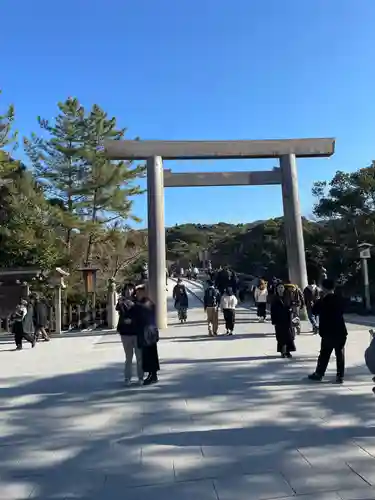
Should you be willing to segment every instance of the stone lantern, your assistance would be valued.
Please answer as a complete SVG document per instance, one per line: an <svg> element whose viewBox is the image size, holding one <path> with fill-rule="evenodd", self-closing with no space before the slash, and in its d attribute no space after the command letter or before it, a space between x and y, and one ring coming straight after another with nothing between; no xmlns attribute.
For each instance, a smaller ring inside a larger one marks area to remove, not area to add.
<svg viewBox="0 0 375 500"><path fill-rule="evenodd" d="M373 245L365 242L358 245L360 260L361 258L361 264L363 276L364 292L364 302L366 312L371 312L371 303L370 288L368 266L368 261L371 257L371 249Z"/></svg>
<svg viewBox="0 0 375 500"><path fill-rule="evenodd" d="M91 295L91 312L93 320L94 325L93 326L95 329L95 322L96 300L96 276L99 269L89 266L79 269L82 273L84 283L86 299L85 314L86 315L85 322L87 322L89 314L88 315L89 309L89 298Z"/></svg>

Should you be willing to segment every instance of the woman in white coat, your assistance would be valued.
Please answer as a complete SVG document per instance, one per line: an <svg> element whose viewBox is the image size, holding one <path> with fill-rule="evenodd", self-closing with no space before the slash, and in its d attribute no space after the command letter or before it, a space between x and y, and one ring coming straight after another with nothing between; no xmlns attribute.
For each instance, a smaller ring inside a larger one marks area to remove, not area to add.
<svg viewBox="0 0 375 500"><path fill-rule="evenodd" d="M265 281L260 279L258 287L255 289L254 296L257 307L257 315L259 319L259 321L263 322L266 320L266 316L267 312L266 310L268 294L267 285Z"/></svg>
<svg viewBox="0 0 375 500"><path fill-rule="evenodd" d="M232 335L233 333L235 322L235 311L238 301L236 297L233 292L232 288L228 287L225 291L221 299L221 308L223 312L225 322L226 330L226 335Z"/></svg>

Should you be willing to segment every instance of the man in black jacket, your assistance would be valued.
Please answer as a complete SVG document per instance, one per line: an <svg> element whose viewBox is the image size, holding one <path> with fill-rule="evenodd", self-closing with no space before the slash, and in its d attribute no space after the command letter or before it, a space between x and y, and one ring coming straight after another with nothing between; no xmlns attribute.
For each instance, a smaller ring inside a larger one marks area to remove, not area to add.
<svg viewBox="0 0 375 500"><path fill-rule="evenodd" d="M347 330L343 314L343 308L341 299L334 292L334 282L329 279L325 279L322 284L324 293L323 298L317 301L313 307L312 311L315 316L319 316L319 333L321 337L321 348L317 364L316 371L308 377L310 380L321 381L324 376L333 350L335 351L337 368L336 383L342 383L344 378L345 364L345 355L344 350L347 338Z"/></svg>

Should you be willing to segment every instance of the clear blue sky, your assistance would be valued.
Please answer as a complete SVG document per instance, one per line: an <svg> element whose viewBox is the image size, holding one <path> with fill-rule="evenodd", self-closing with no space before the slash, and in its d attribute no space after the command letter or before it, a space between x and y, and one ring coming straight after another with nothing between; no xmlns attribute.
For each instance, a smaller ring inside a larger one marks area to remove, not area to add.
<svg viewBox="0 0 375 500"><path fill-rule="evenodd" d="M97 103L117 118L120 125L128 127L128 138L139 136L144 139L259 139L336 136L337 154L330 159L312 159L299 161L300 195L303 215L311 215L313 202L311 191L312 181L330 179L337 169L351 170L368 165L375 156L375 0L154 0L66 0L62 2L47 0L23 1L1 0L2 57L0 65L0 86L4 91L1 106L11 101L16 105L18 130L24 135L37 130L36 115L51 119L56 113L56 102L75 95L86 106ZM243 222L282 215L280 187L168 189L166 193L166 224L171 225L184 222ZM274 161L255 160L251 161L169 162L164 164L175 171L267 169L275 165ZM135 213L146 219L146 200L143 196L135 202Z"/></svg>

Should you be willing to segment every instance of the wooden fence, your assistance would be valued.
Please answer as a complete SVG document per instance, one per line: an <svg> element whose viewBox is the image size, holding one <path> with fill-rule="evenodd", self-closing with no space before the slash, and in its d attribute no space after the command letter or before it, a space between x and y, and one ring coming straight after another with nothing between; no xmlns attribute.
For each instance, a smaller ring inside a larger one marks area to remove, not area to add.
<svg viewBox="0 0 375 500"><path fill-rule="evenodd" d="M107 304L104 302L97 302L95 308L95 309L88 305L82 304L69 304L62 302L62 330L67 331L78 331L86 329L104 329L108 328L107 313ZM51 333L55 332L56 328L55 311L54 305L52 303L48 303L48 321L47 330ZM11 316L0 319L0 333L11 333L12 329L12 323Z"/></svg>

